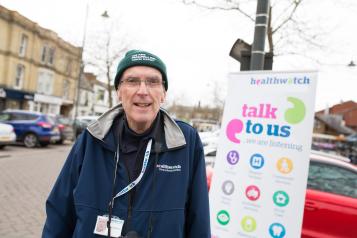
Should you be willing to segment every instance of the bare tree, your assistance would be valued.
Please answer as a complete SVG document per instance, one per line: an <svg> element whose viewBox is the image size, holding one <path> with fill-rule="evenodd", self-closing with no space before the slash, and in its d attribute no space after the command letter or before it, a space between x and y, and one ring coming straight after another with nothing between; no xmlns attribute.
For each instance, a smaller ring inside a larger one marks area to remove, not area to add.
<svg viewBox="0 0 357 238"><path fill-rule="evenodd" d="M269 52L275 55L279 55L288 53L291 54L302 53L297 51L296 52L296 47L290 47L286 50L286 46L302 41L306 42L311 46L320 48L324 46L319 42L319 36L323 34L316 31L318 29L311 29L310 24L307 23L300 14L304 1L305 0L270 0L271 4L269 14L269 18L267 36ZM255 20L256 0L219 0L215 1L214 5L209 5L203 0L180 0L187 5L193 5L205 9L225 11L235 11L249 20L254 24Z"/></svg>
<svg viewBox="0 0 357 238"><path fill-rule="evenodd" d="M108 95L109 95L109 107L111 108L113 105L113 99L112 95L113 91L113 85L116 68L118 61L122 55L126 52L129 47L128 40L126 40L126 36L118 31L112 25L103 33L96 33L96 37L93 37L94 41L90 42L88 49L88 60L87 65L94 68L97 72L97 76L100 78L104 78L106 82Z"/></svg>

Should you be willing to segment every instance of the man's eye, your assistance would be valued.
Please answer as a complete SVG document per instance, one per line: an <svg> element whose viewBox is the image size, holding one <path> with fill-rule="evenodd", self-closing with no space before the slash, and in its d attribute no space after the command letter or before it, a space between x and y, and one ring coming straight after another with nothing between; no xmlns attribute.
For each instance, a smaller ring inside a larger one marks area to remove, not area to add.
<svg viewBox="0 0 357 238"><path fill-rule="evenodd" d="M147 83L151 85L156 85L160 84L160 80L156 79L147 79Z"/></svg>
<svg viewBox="0 0 357 238"><path fill-rule="evenodd" d="M128 78L126 81L130 84L135 84L140 83L140 80L135 78Z"/></svg>

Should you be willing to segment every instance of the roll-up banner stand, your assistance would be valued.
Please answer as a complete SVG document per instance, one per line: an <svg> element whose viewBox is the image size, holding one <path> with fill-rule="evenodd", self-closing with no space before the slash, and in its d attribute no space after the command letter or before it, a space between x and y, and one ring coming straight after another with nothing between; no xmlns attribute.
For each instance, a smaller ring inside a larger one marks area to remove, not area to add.
<svg viewBox="0 0 357 238"><path fill-rule="evenodd" d="M268 71L249 71L229 74L229 87L225 105L219 143L210 192L210 210L212 238L234 238L238 237L259 238L265 237L280 238L286 237L293 238L301 237L301 232L308 172L314 115L314 106L317 76L317 71L280 72Z"/></svg>

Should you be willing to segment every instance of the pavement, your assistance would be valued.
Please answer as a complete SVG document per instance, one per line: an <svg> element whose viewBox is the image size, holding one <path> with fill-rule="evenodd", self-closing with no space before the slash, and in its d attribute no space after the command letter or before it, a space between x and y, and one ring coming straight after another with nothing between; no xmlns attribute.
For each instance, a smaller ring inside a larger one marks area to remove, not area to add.
<svg viewBox="0 0 357 238"><path fill-rule="evenodd" d="M62 167L71 147L71 143L64 145L51 145L45 148L40 148L28 149L22 146L8 146L0 151L0 209L1 213L0 220L0 237L11 238L36 238L41 237L41 234L45 219L45 201Z"/></svg>

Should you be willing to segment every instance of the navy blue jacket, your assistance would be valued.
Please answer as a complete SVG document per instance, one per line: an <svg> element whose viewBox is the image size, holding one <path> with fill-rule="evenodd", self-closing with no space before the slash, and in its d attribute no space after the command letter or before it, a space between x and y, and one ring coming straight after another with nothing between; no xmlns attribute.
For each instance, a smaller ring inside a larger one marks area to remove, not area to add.
<svg viewBox="0 0 357 238"><path fill-rule="evenodd" d="M164 110L161 110L164 124L165 150L159 151L152 150L149 160L148 167L141 181L136 187L135 199L131 211L128 210L129 193L115 199L113 215L127 221L130 213L130 229L138 232L141 237L147 237L150 222L152 230L151 237L156 238L211 238L210 229L208 195L203 150L201 142L197 133L191 126L185 123L171 119ZM48 238L53 237L102 237L93 233L98 215L108 214L108 204L111 199L116 146L112 125L114 118L124 115L120 104L101 116L97 121L90 125L75 143L47 200L46 205L47 217L43 231L42 237ZM116 186L116 193L129 184L129 179L123 161L119 159Z"/></svg>

